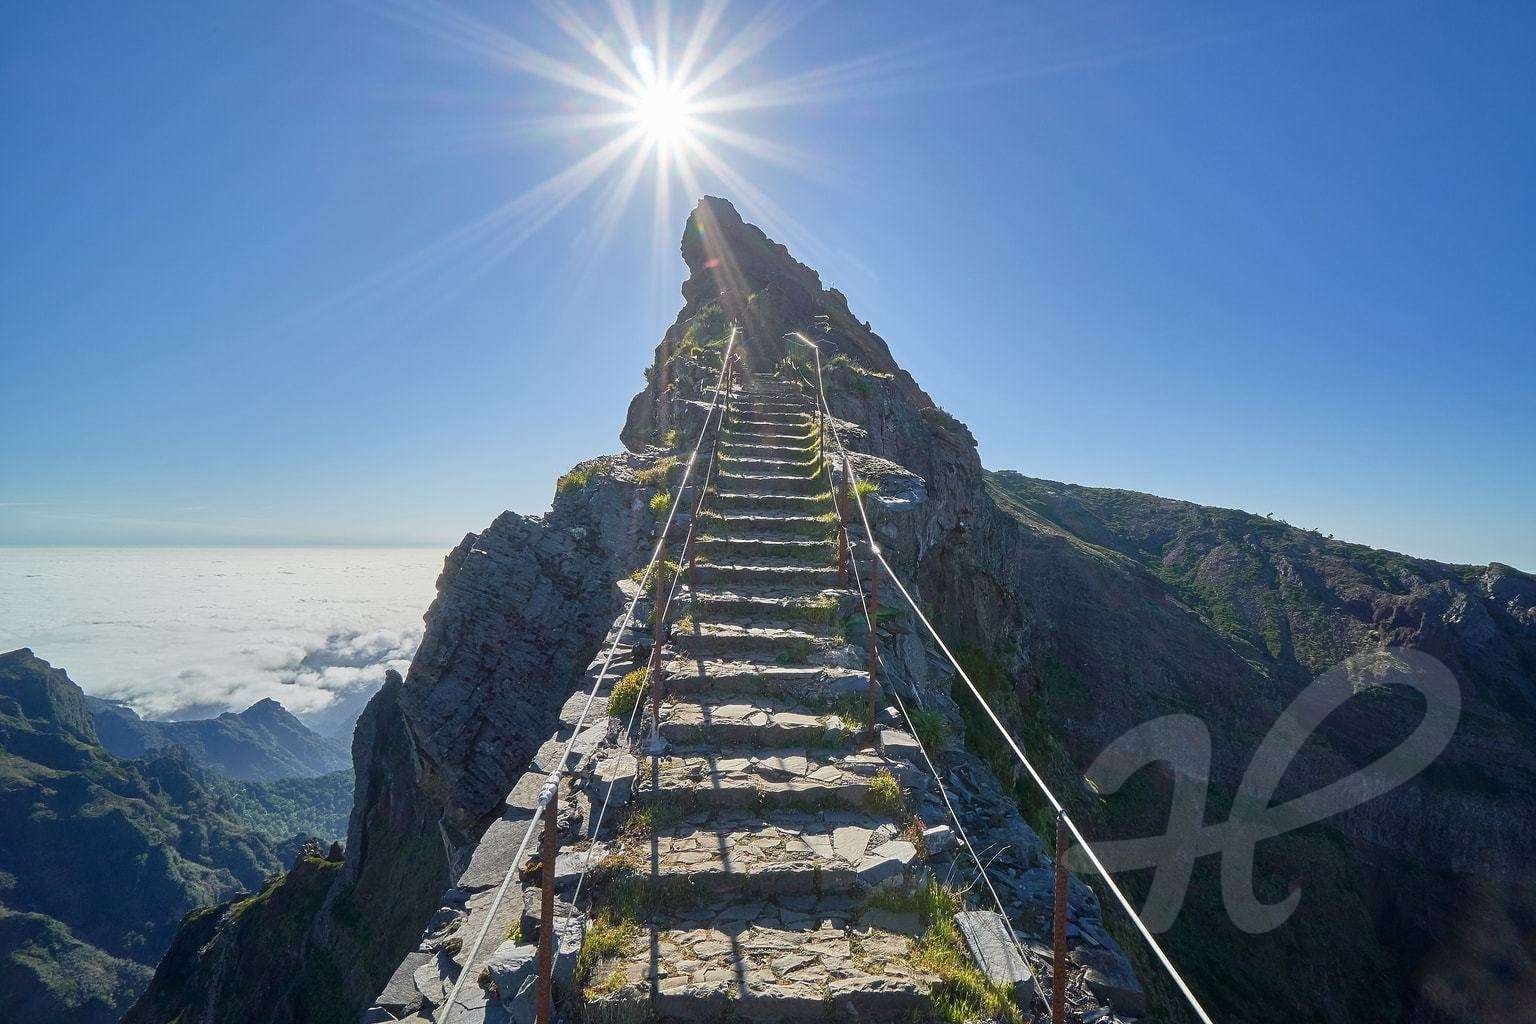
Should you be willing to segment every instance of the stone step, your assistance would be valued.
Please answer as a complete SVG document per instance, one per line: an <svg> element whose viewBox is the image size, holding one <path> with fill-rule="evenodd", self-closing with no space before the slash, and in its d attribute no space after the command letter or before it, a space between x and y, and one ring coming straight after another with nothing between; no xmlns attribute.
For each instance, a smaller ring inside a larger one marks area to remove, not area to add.
<svg viewBox="0 0 1536 1024"><path fill-rule="evenodd" d="M672 878L686 878L697 896L777 898L788 895L860 893L905 881L921 866L915 847L899 838L900 826L887 814L873 814L866 811L788 811L759 814L728 810L696 813L674 822L653 826L655 866L644 873L672 891Z"/></svg>
<svg viewBox="0 0 1536 1024"><path fill-rule="evenodd" d="M730 583L771 583L819 588L836 585L838 576L836 566L812 566L775 560L770 563L755 559L749 562L734 559L726 563L698 563L692 570L700 584Z"/></svg>
<svg viewBox="0 0 1536 1024"><path fill-rule="evenodd" d="M764 426L772 426L787 429L791 428L805 431L810 428L812 417L805 412L778 411L759 409L734 411L730 422L733 428L745 425Z"/></svg>
<svg viewBox="0 0 1536 1024"><path fill-rule="evenodd" d="M673 651L673 656L664 662L668 694L680 695L700 693L727 693L758 696L770 696L827 702L864 695L867 688L867 676L864 671L827 666L785 665L768 664L740 659L686 658Z"/></svg>
<svg viewBox="0 0 1536 1024"><path fill-rule="evenodd" d="M753 443L786 443L802 445L809 445L814 438L809 423L799 425L751 420L731 422L723 429L722 438L727 445L740 442Z"/></svg>
<svg viewBox="0 0 1536 1024"><path fill-rule="evenodd" d="M815 446L809 443L800 446L784 444L764 444L741 442L721 442L720 451L726 458L745 457L775 457L788 458L800 461L814 460Z"/></svg>
<svg viewBox="0 0 1536 1024"><path fill-rule="evenodd" d="M751 420L790 420L798 423L812 421L815 417L815 409L807 404L799 404L744 403L732 407L731 416L732 421Z"/></svg>
<svg viewBox="0 0 1536 1024"><path fill-rule="evenodd" d="M780 473L739 472L733 468L720 471L715 475L719 491L746 493L765 493L779 495L829 493L825 479L819 475L807 474L803 475Z"/></svg>
<svg viewBox="0 0 1536 1024"><path fill-rule="evenodd" d="M721 561L723 555L741 555L779 557L806 562L829 562L837 556L832 539L792 538L763 538L747 536L743 533L724 536L709 535L701 537L695 542L697 550L707 553L712 560Z"/></svg>
<svg viewBox="0 0 1536 1024"><path fill-rule="evenodd" d="M858 723L850 724L837 714L814 710L807 706L742 695L701 693L674 697L663 706L659 732L669 743L685 746L715 744L739 748L772 747L804 747L825 750L845 748L857 742Z"/></svg>
<svg viewBox="0 0 1536 1024"><path fill-rule="evenodd" d="M834 645L835 641L826 635L806 629L777 625L748 625L711 621L694 622L689 630L673 628L671 641L674 648L690 657L755 659L762 661L805 662L814 652Z"/></svg>
<svg viewBox="0 0 1536 1024"><path fill-rule="evenodd" d="M754 438L754 443L750 445L733 442L724 448L724 459L720 461L722 468L738 457L753 458L786 459L803 467L808 474L825 475L817 461L817 453L813 443L804 438L763 435ZM798 445L799 447L788 450L767 448L770 444L776 446ZM759 446L756 441L765 442Z"/></svg>
<svg viewBox="0 0 1536 1024"><path fill-rule="evenodd" d="M735 472L750 472L754 473L820 476L820 467L813 454L809 455L805 454L788 456L778 455L743 454L726 454L718 461L721 466Z"/></svg>
<svg viewBox="0 0 1536 1024"><path fill-rule="evenodd" d="M808 414L785 414L748 413L741 415L735 415L726 423L726 429L729 434L770 432L793 433L809 437L813 424Z"/></svg>
<svg viewBox="0 0 1536 1024"><path fill-rule="evenodd" d="M761 900L689 907L652 921L622 956L598 964L592 976L600 980L599 995L588 998L589 1011L604 1020L654 1020L660 1023L741 1020L764 1024L843 1021L883 1024L929 1019L932 1015L931 989L937 980L912 964L912 935L864 923L851 896L789 896L770 902ZM887 923L882 916L870 914L869 922Z"/></svg>
<svg viewBox="0 0 1536 1024"><path fill-rule="evenodd" d="M756 444L783 446L797 446L800 459L814 458L815 452L813 438L800 434L755 433L734 435L727 443L727 448L733 448L739 445Z"/></svg>
<svg viewBox="0 0 1536 1024"><path fill-rule="evenodd" d="M654 775L647 764L642 764L637 791L642 799L677 806L680 810L733 808L748 811L795 809L830 809L877 810L878 797L872 797L871 782L887 771L905 788L918 780L918 770L911 762L889 757L874 748L838 753L807 748L720 748L696 749L678 746L663 756Z"/></svg>
<svg viewBox="0 0 1536 1024"><path fill-rule="evenodd" d="M724 616L768 620L773 619L814 624L829 624L837 610L840 591L829 589L807 593L803 587L756 584L703 587L696 594L690 593L687 598L706 620L715 620Z"/></svg>
<svg viewBox="0 0 1536 1024"><path fill-rule="evenodd" d="M802 515L791 512L758 512L754 513L728 515L709 512L703 521L705 529L720 536L756 536L760 537L787 536L835 537L836 523L832 520L816 515Z"/></svg>
<svg viewBox="0 0 1536 1024"><path fill-rule="evenodd" d="M752 514L758 514L763 511L784 512L796 515L819 515L832 509L831 493L809 494L784 494L737 491L720 486L714 497L713 507L729 512L748 511Z"/></svg>

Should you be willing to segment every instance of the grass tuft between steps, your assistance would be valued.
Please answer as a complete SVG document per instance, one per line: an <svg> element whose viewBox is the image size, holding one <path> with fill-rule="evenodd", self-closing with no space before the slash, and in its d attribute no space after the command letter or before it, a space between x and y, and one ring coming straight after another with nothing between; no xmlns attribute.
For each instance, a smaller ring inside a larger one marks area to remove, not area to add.
<svg viewBox="0 0 1536 1024"><path fill-rule="evenodd" d="M639 945L640 929L637 922L620 920L606 910L593 919L587 928L577 960L575 975L576 986L585 988L588 996L599 996L622 986L627 979L622 969L616 969L607 977L595 985L589 984L595 968L605 961L627 955Z"/></svg>
<svg viewBox="0 0 1536 1024"><path fill-rule="evenodd" d="M942 713L934 709L920 709L910 713L910 722L916 736L931 756L943 750L948 741L949 729L947 721Z"/></svg>
<svg viewBox="0 0 1536 1024"><path fill-rule="evenodd" d="M626 718L631 714L647 684L648 670L645 666L628 671L614 686L608 698L608 715Z"/></svg>
<svg viewBox="0 0 1536 1024"><path fill-rule="evenodd" d="M870 782L867 798L867 805L870 811L889 814L900 817L906 810L906 798L901 784L889 770L882 769L874 775Z"/></svg>
<svg viewBox="0 0 1536 1024"><path fill-rule="evenodd" d="M956 1024L979 1020L1023 1024L1023 1016L1008 987L991 982L973 960L955 922L955 915L965 908L962 894L931 879L911 893L887 890L874 893L868 905L897 913L916 914L926 927L924 934L912 944L913 963L938 977L933 993L934 1010L939 1020Z"/></svg>
<svg viewBox="0 0 1536 1024"><path fill-rule="evenodd" d="M649 508L654 518L659 522L664 521L667 517L671 510L673 502L672 494L667 491L658 491L648 502Z"/></svg>

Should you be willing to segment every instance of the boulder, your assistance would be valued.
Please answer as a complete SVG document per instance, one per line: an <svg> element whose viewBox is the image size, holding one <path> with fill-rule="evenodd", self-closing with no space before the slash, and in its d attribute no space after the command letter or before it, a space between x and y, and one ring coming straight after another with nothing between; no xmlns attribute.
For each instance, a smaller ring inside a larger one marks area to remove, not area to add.
<svg viewBox="0 0 1536 1024"><path fill-rule="evenodd" d="M945 853L957 845L958 839L953 829L948 824L938 824L924 830L922 834L924 849L930 855Z"/></svg>
<svg viewBox="0 0 1536 1024"><path fill-rule="evenodd" d="M414 1012L422 1003L422 997L415 983L415 974L418 969L435 959L432 953L414 952L407 955L375 1000L376 1005L397 1016L402 1016Z"/></svg>
<svg viewBox="0 0 1536 1024"><path fill-rule="evenodd" d="M488 998L499 1002L516 1024L531 1024L535 1015L537 991L537 947L533 945L518 945L509 941L501 944L487 961L479 976L480 987L486 992Z"/></svg>
<svg viewBox="0 0 1536 1024"><path fill-rule="evenodd" d="M1086 968L1082 976L1091 992L1118 1013L1137 1017L1146 1011L1145 994L1131 966L1124 956L1112 950L1087 946L1080 946L1073 951L1073 958Z"/></svg>

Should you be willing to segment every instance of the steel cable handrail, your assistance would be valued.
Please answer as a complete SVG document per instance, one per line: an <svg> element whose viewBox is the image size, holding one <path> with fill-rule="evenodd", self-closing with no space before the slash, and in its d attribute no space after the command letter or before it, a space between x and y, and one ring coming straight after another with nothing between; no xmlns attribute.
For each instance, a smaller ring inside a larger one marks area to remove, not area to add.
<svg viewBox="0 0 1536 1024"><path fill-rule="evenodd" d="M624 618L610 645L602 668L593 683L586 702L560 757L549 773L540 791L536 810L499 887L450 993L443 1003L441 1017L434 1015L434 1020L441 1024L447 1021L481 946L534 835L558 789L559 780L566 773L566 763L596 700L597 692L607 677L620 641L629 627L639 600L646 592L649 580L664 547L665 541L709 426L720 400L721 392L730 364L730 359L739 329L733 326L710 407L679 482L668 516L643 574L637 591L628 604ZM552 927L552 922L541 922L541 927Z"/></svg>
<svg viewBox="0 0 1536 1024"><path fill-rule="evenodd" d="M815 355L819 400L850 479L850 487L863 524L871 553L885 568L892 581L959 675L1031 778L1071 833L1084 853L1150 947L1191 1007L1204 1024L1214 1024L1178 970L1109 873L1076 824L1000 719L889 564L874 536L858 487L857 473L832 416L824 388L818 345L796 331L796 336L810 347Z"/></svg>
<svg viewBox="0 0 1536 1024"><path fill-rule="evenodd" d="M715 442L712 446L700 491L700 496L684 542L685 555L692 561L694 556L689 545L695 534L707 495L718 451L719 440L724 418L723 413L720 422L716 424ZM610 779L603 801L591 832L594 845L590 845L571 900L573 906L577 901L592 863L592 853L613 794L615 779ZM625 728L625 735L632 737L636 719L645 701L638 695ZM679 587L682 576L681 570L674 575L665 606L668 610Z"/></svg>
<svg viewBox="0 0 1536 1024"><path fill-rule="evenodd" d="M1028 966L1029 958L985 866L981 861L973 846L932 759L921 739L899 692L892 688L890 692L898 707L938 789L961 842L976 866L979 878L986 886L1000 915L1007 924L1012 941L1023 962ZM863 589L862 578L854 551L849 546L847 557L869 632L870 643L875 644L875 624ZM821 459L832 498L834 513L842 523L842 508L837 499L837 488L832 476L830 463L822 453ZM1035 971L1031 968L1029 973L1033 985L1043 1004L1049 1006L1050 1002L1043 989ZM881 668L889 674L892 668L876 647L875 657ZM813 385L797 373L797 377L809 387Z"/></svg>
<svg viewBox="0 0 1536 1024"><path fill-rule="evenodd" d="M1029 967L1029 959L987 871L969 840L968 835L950 799L941 777L923 743L900 695L893 686L889 692L896 701L910 734L917 744L930 773L934 779L961 841L975 864L980 879L986 886L1000 915L1007 924L1010 936L1023 963ZM859 596L869 632L869 644L876 645L876 625L864 592L856 557L850 545L848 552L848 561L853 573L855 589ZM1048 1007L1050 1002L1035 971L1030 967L1030 979L1043 1004ZM885 660L876 647L876 659L883 670L890 671ZM830 485L831 483L830 464L825 464ZM836 500L834 487L834 509L839 510Z"/></svg>

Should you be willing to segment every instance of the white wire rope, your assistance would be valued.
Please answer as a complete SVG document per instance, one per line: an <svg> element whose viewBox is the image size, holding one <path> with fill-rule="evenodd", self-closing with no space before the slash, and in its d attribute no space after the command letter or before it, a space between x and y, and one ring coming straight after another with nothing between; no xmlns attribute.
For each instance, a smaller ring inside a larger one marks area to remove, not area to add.
<svg viewBox="0 0 1536 1024"><path fill-rule="evenodd" d="M464 982L470 972L492 922L558 787L559 780L566 771L566 763L596 700L597 692L607 677L620 641L629 627L639 600L643 596L665 544L666 539L711 421L719 403L738 329L733 326L710 407L687 462L666 520L635 594L629 602L624 618L609 647L602 668L593 683L582 711L560 756L541 788L535 813L497 890L486 916L449 994L440 1007L441 1016L434 1014L433 1020L440 1024L446 1022L456 1004ZM553 927L552 922L541 922L542 927Z"/></svg>
<svg viewBox="0 0 1536 1024"><path fill-rule="evenodd" d="M592 854L612 797L616 780L609 779L604 798L591 833L592 837L571 901L572 906L576 904L592 863ZM716 426L715 439L705 471L699 499L684 542L684 553L690 553L689 545L699 524L718 450L719 440L724 418L722 412L721 421ZM642 696L637 698L625 728L625 735L632 737L636 720L640 710L645 704ZM682 574L681 570L674 576L665 606L669 609L678 589Z"/></svg>
<svg viewBox="0 0 1536 1024"><path fill-rule="evenodd" d="M1203 1024L1214 1024L1211 1019L1178 970L1109 873L1083 834L995 712L889 564L874 537L862 499L858 492L858 478L848 451L835 424L827 401L821 372L819 347L798 332L797 337L811 347L815 355L820 403L849 476L850 489L863 524L871 553L885 568L889 577L947 658L1015 755L1072 835Z"/></svg>
<svg viewBox="0 0 1536 1024"><path fill-rule="evenodd" d="M1029 959L986 869L971 843L962 822L951 801L940 776L908 713L904 702L895 688L888 689L896 702L914 740L917 744L930 773L934 779L961 841L975 864L980 880L986 885L999 914L1008 925L1010 936L1022 961L1028 966ZM848 552L849 563L853 573L855 589L859 596L869 630L869 644L876 645L876 625L864 593L857 560L850 545ZM1029 969L1030 979L1044 1006L1051 1006L1034 969ZM876 646L876 659L881 667L889 673L889 668ZM830 466L824 459L829 485L832 485ZM834 486L834 509L841 516Z"/></svg>

